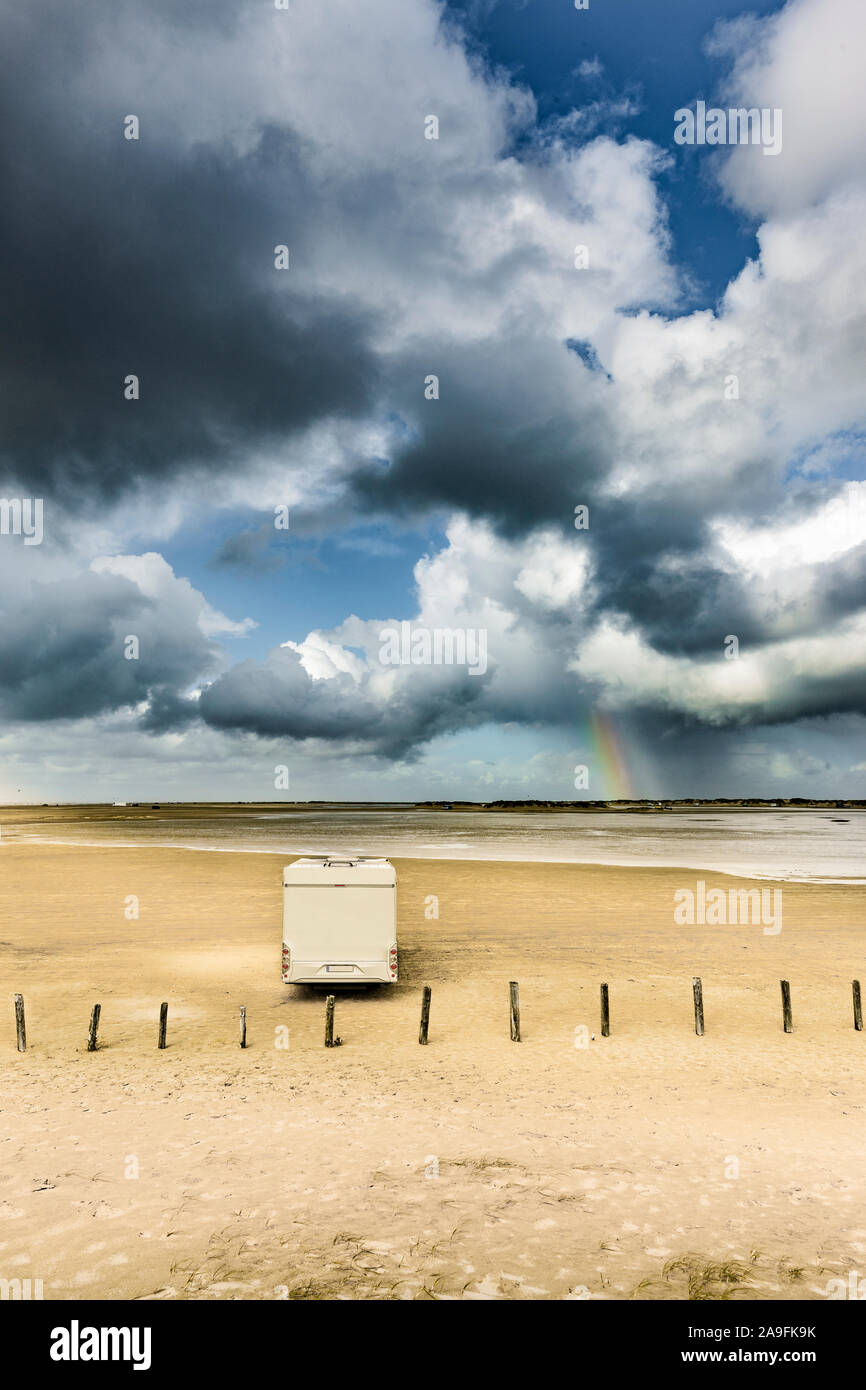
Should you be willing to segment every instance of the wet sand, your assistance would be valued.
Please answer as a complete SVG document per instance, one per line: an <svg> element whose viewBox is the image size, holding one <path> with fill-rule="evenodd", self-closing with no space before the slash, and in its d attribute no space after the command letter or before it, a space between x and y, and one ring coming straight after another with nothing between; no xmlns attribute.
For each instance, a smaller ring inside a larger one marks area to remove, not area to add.
<svg viewBox="0 0 866 1390"><path fill-rule="evenodd" d="M337 996L338 1049L323 1048L324 993L279 982L281 856L141 848L82 848L4 842L0 850L0 1076L0 1277L43 1280L45 1298L826 1298L827 1280L865 1270L866 1035L852 1029L851 978L865 976L863 886L784 883L784 929L674 925L673 892L704 877L709 887L736 884L720 873L557 864L398 860L400 985ZM508 1040L508 985L520 982L523 1041ZM16 1053L12 993L26 996L28 1052ZM417 1046L421 986L433 986L429 1047ZM707 1034L695 1037L691 976L703 979ZM795 1032L782 1033L779 977L791 980ZM599 1037L598 988L610 983L612 1037ZM100 1049L84 1051L90 1007L102 1003ZM169 1000L168 1049L156 1050L159 1003ZM247 1006L249 1047L238 1047L238 1007ZM139 920L124 916L130 894L139 898ZM438 897L439 920L424 917L429 895Z"/></svg>

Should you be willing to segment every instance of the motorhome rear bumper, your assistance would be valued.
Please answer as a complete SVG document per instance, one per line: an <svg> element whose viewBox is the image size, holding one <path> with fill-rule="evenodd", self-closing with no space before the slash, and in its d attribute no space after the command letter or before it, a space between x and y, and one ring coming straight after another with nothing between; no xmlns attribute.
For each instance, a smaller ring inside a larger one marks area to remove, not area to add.
<svg viewBox="0 0 866 1390"><path fill-rule="evenodd" d="M321 984L325 985L379 983L396 983L396 972L392 973L387 961L361 962L339 965L329 962L317 962L293 961L288 971L283 974L284 982L296 984Z"/></svg>

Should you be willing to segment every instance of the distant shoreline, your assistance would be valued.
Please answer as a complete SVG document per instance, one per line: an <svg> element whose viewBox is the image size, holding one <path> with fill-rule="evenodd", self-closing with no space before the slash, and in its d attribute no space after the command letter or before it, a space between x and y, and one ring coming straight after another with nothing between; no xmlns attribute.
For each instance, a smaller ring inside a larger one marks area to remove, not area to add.
<svg viewBox="0 0 866 1390"><path fill-rule="evenodd" d="M491 812L497 811L582 812L616 811L627 812L689 811L704 809L737 811L779 809L787 811L825 809L848 810L866 810L866 799L809 799L796 797L783 799L745 799L723 798L655 800L623 799L572 801L536 800L497 800L488 802L448 801L395 802L314 800L304 801L214 801L108 802L10 803L0 806L0 810L73 810L142 811L252 808L294 810L379 810L468 811Z"/></svg>
<svg viewBox="0 0 866 1390"><path fill-rule="evenodd" d="M453 802L431 802L413 803L414 809L435 810L474 810L603 811L607 810L628 812L689 811L697 809L734 810L755 810L866 809L866 800L809 800L798 798L771 801L754 799L741 800L721 799L656 801L652 800L623 800L563 802L533 800L523 801L499 801L487 803Z"/></svg>

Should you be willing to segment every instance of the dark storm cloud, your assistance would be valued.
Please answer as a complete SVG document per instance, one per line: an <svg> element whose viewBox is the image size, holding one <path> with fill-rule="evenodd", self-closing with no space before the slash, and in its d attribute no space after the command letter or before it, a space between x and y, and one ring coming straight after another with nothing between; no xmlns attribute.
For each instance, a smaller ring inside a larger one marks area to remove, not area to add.
<svg viewBox="0 0 866 1390"><path fill-rule="evenodd" d="M205 487L216 471L236 471L255 450L272 450L318 420L383 407L407 422L407 434L389 459L362 463L349 483L349 507L373 514L413 516L455 507L491 521L502 534L514 538L544 523L569 531L576 502L594 507L591 543L599 558L596 602L633 615L666 650L699 650L743 607L743 598L707 568L680 576L674 593L657 568L665 553L694 554L704 543L702 510L710 499L662 491L651 507L597 503L614 462L609 391L569 348L518 320L507 334L469 344L434 339L379 359L368 344L376 322L350 302L312 297L303 292L303 262L329 217L345 228L346 245L394 235L414 255L400 189L387 174L344 178L324 188L313 171L311 153L290 129L266 128L250 153L239 155L224 139L187 148L166 135L156 94L130 92L129 103L143 122L140 142L122 139L123 108L111 114L79 97L70 106L68 65L87 59L96 35L108 34L107 55L139 17L135 6L123 3L79 11L42 4L7 27L0 105L4 197L0 212L0 389L8 406L0 444L0 473L35 495L61 495L71 511L192 470ZM196 41L189 28L233 25L233 8L162 3L154 13L179 25L182 44ZM218 564L269 564L254 535L243 533L218 553ZM273 246L288 242L297 272L273 270ZM496 261L472 286L509 278L509 265ZM125 401L122 382L129 372L141 378L141 400ZM440 378L440 400L423 400L424 380L432 372ZM319 515L336 525L345 508L337 499ZM521 272L540 251L530 245L521 256ZM427 225L434 244L442 231Z"/></svg>
<svg viewBox="0 0 866 1390"><path fill-rule="evenodd" d="M482 723L489 715L483 699L484 677L474 678L454 668L425 668L422 679L399 684L386 704L347 674L312 682L302 666L298 654L286 648L273 649L263 662L247 661L234 666L203 691L199 702L201 717L213 728L251 732L269 738L280 737L298 741L320 739L342 744L349 754L353 742L362 752L382 757L411 760L422 746L437 736Z"/></svg>
<svg viewBox="0 0 866 1390"><path fill-rule="evenodd" d="M86 572L63 582L34 584L29 596L6 609L0 629L0 715L12 721L32 722L93 716L151 701L147 727L168 727L184 721L192 708L178 693L198 679L202 672L218 670L218 649L200 632L181 595L175 603L162 603L144 595L136 585L120 575ZM138 638L138 659L126 658L127 637Z"/></svg>
<svg viewBox="0 0 866 1390"><path fill-rule="evenodd" d="M844 618L862 609L866 598L866 542L852 548L833 562L825 562L815 567L814 610L820 623L830 623L839 618Z"/></svg>
<svg viewBox="0 0 866 1390"><path fill-rule="evenodd" d="M524 535L542 522L572 526L574 504L583 501L600 485L610 464L602 400L591 386L589 371L562 344L529 336L518 341L492 339L469 345L433 341L392 363L388 374L392 407L412 425L411 436L385 471L378 462L356 471L353 482L359 508L421 514L429 508L458 508L476 516L491 519L503 536ZM439 399L424 399L425 381L431 374L438 377Z"/></svg>
<svg viewBox="0 0 866 1390"><path fill-rule="evenodd" d="M593 556L594 580L588 614L620 613L630 618L658 651L697 657L718 650L725 634L735 631L744 642L757 642L773 635L774 625L756 610L746 582L708 560L711 542L708 520L724 509L749 517L769 500L766 478L760 488L752 478L733 493L728 478L710 476L688 489L665 479L636 498L607 496L606 482L617 460L611 432L611 402L604 387L596 388L591 372L561 344L529 340L517 351L504 342L436 352L435 344L394 375L401 408L415 425L415 435L386 471L376 463L355 473L353 483L359 509L413 513L432 507L459 509L488 522L507 539L524 536L538 526L551 526L574 537L574 505L589 505L590 527L580 538ZM447 363L439 378L440 399L417 404L427 368L432 372L440 360Z"/></svg>
<svg viewBox="0 0 866 1390"><path fill-rule="evenodd" d="M599 579L594 607L596 616L611 612L624 615L634 623L657 652L699 658L720 652L724 636L733 632L744 644L762 641L771 631L768 621L755 613L749 591L740 578L709 563L705 558L710 543L705 518L683 507L679 513L672 502L665 507L663 518L654 503L638 509L628 502L608 532L604 524L612 508L600 507L594 539Z"/></svg>
<svg viewBox="0 0 866 1390"><path fill-rule="evenodd" d="M630 517L630 525L617 526L619 544L600 526L596 536L601 583L595 609L627 614L658 653L701 659L719 652L726 634L736 634L744 651L794 636L807 638L862 610L866 588L866 545L857 546L837 557L811 566L807 598L782 597L772 601L745 576L712 565L702 557L710 548L709 529L703 517L670 507L666 513L668 524L662 531L659 518L643 513L640 518ZM654 535L664 535L665 564L644 545ZM850 692L841 691L838 710L850 709ZM677 524L686 522L693 530L678 538ZM814 689L830 692L833 686L819 681ZM667 562L672 557L684 562L682 570ZM866 709L866 693L862 694L859 708ZM814 695L805 704L814 713ZM836 708L831 697L828 708Z"/></svg>
<svg viewBox="0 0 866 1390"><path fill-rule="evenodd" d="M616 409L615 386L602 379L562 342L531 336L466 345L431 342L389 365L390 399L407 426L405 442L385 469L378 460L356 470L350 482L358 512L420 516L430 509L460 509L512 540L544 525L574 537L574 505L582 503L590 507L590 528L580 536L593 558L594 578L587 616L615 613L628 617L660 653L698 657L718 652L725 634L736 633L744 644L772 640L785 626L786 614L760 611L748 580L713 561L712 518L722 515L746 521L774 519L773 506L782 506L783 486L768 458L748 457L730 471L709 469L685 488L679 479L661 477L634 495L610 496L608 478L620 460L612 426ZM438 377L439 399L423 400L424 382L431 372ZM819 489L801 489L800 505L819 505ZM839 578L838 588L854 602L853 586ZM828 607L836 586L828 575ZM797 620L808 629L809 615L800 612Z"/></svg>
<svg viewBox="0 0 866 1390"><path fill-rule="evenodd" d="M123 139L124 109L110 115L66 94L65 67L87 53L86 12L56 16L59 30L37 19L45 7L5 25L0 91L0 342L0 388L4 401L0 473L36 495L63 495L70 507L82 508L90 497L113 498L143 482L173 478L181 466L208 473L239 466L258 447L277 444L318 420L364 408L375 385L376 365L365 341L372 324L348 303L305 295L297 274L274 269L274 246L287 243L301 264L322 215L321 196L290 130L264 129L257 147L240 156L225 142L185 149L161 136L160 105L145 92L130 93L143 127L139 142ZM125 401L122 382L129 373L140 377L141 400Z"/></svg>

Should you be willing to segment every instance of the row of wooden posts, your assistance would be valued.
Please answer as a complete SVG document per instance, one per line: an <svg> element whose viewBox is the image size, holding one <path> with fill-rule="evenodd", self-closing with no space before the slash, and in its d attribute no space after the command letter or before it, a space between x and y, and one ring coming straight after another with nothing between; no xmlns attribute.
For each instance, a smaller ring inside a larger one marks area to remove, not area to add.
<svg viewBox="0 0 866 1390"><path fill-rule="evenodd" d="M518 982L511 981L509 985L509 1010L510 1036L512 1041L521 1042L519 994ZM335 996L329 995L326 1000L325 1033L325 1047L341 1046L342 1039L334 1034ZM693 981L695 1031L700 1037L705 1033L702 982L698 976ZM26 1027L23 995L14 994L18 1052L26 1052ZM432 991L430 986L424 986L423 990L418 1043L427 1045ZM790 984L784 978L781 982L783 1029L787 1034L793 1032L793 1023ZM604 1038L610 1036L610 1004L608 983L601 983L600 990L601 1034ZM87 1039L87 1052L97 1051L101 1004L93 1005ZM854 1025L856 1031L863 1031L863 1020L860 981L852 982ZM160 1004L158 1049L166 1048L168 1013L168 1002ZM247 1046L246 1005L240 1007L240 1048Z"/></svg>

